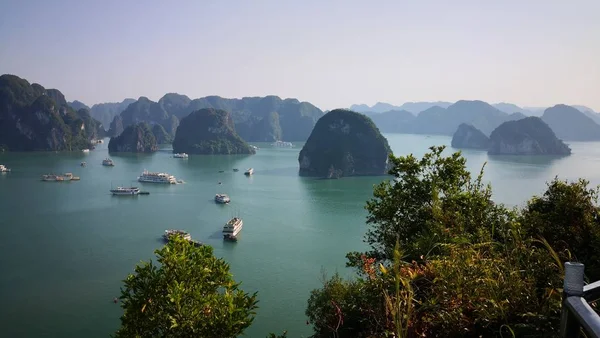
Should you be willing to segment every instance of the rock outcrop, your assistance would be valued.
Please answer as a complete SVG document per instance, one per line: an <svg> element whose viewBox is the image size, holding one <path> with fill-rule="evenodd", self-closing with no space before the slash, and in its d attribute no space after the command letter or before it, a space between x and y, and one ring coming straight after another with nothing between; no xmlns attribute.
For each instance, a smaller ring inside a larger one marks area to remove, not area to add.
<svg viewBox="0 0 600 338"><path fill-rule="evenodd" d="M490 144L490 139L482 132L473 126L468 124L462 123L454 134L450 145L454 148L474 149L487 150Z"/></svg>
<svg viewBox="0 0 600 338"><path fill-rule="evenodd" d="M138 123L127 127L119 136L111 138L108 146L109 152L123 152L146 153L154 152L158 150L158 146L155 137L147 123Z"/></svg>
<svg viewBox="0 0 600 338"><path fill-rule="evenodd" d="M391 152L387 139L383 136L370 118L362 114L348 110L338 109L329 112L319 120L299 154L300 175L333 178L338 178L343 176L382 175L388 173L388 158Z"/></svg>
<svg viewBox="0 0 600 338"><path fill-rule="evenodd" d="M90 140L99 137L101 124L92 118L84 111L75 111L67 102L63 94L58 89L46 89L38 84L31 84L26 80L13 75L1 75L0 80L0 148L9 151L74 151L92 147Z"/></svg>
<svg viewBox="0 0 600 338"><path fill-rule="evenodd" d="M229 113L223 110L207 108L190 113L187 117L182 119L173 141L173 150L176 153L201 154L253 154L256 152L236 133L234 123Z"/></svg>
<svg viewBox="0 0 600 338"><path fill-rule="evenodd" d="M145 97L140 97L137 101L128 105L126 109L113 119L109 133L112 136L118 136L120 127L126 128L128 126L141 122L145 122L151 125L160 124L170 135L174 135L178 125L179 125L179 119L175 116L168 113L161 104L152 101Z"/></svg>
<svg viewBox="0 0 600 338"><path fill-rule="evenodd" d="M571 149L557 137L549 126L538 117L528 117L520 120L505 122L493 131L490 137L491 144L487 154L495 155L571 155Z"/></svg>
<svg viewBox="0 0 600 338"><path fill-rule="evenodd" d="M548 124L558 137L564 140L579 141L596 141L600 140L600 125L587 115L575 108L567 105L559 104L545 110L541 118L544 122Z"/></svg>

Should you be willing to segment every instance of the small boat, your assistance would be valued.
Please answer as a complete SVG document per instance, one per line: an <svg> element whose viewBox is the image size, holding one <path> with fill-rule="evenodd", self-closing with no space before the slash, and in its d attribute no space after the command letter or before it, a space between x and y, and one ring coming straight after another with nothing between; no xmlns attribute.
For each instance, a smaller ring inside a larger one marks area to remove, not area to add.
<svg viewBox="0 0 600 338"><path fill-rule="evenodd" d="M82 152L85 153L89 153L90 151L90 149L82 149Z"/></svg>
<svg viewBox="0 0 600 338"><path fill-rule="evenodd" d="M187 153L177 153L172 156L175 158L187 158L189 157Z"/></svg>
<svg viewBox="0 0 600 338"><path fill-rule="evenodd" d="M130 196L134 196L139 194L141 190L137 187L118 187L115 189L111 189L110 192L114 195L121 196L125 195Z"/></svg>
<svg viewBox="0 0 600 338"><path fill-rule="evenodd" d="M86 162L82 162L79 164L83 167L86 167L87 163Z"/></svg>
<svg viewBox="0 0 600 338"><path fill-rule="evenodd" d="M113 166L115 165L112 159L108 158L107 158L103 160L102 163L103 166Z"/></svg>
<svg viewBox="0 0 600 338"><path fill-rule="evenodd" d="M11 169L7 168L5 165L1 165L0 163L0 173L11 172Z"/></svg>
<svg viewBox="0 0 600 338"><path fill-rule="evenodd" d="M224 170L219 170L219 173L224 173Z"/></svg>
<svg viewBox="0 0 600 338"><path fill-rule="evenodd" d="M243 223L242 219L238 217L235 217L231 219L224 225L223 230L223 235L225 240L231 240L235 241L237 240L237 236L242 229L243 225Z"/></svg>
<svg viewBox="0 0 600 338"><path fill-rule="evenodd" d="M215 198L215 202L222 204L226 204L230 203L230 197L226 194L216 194Z"/></svg>
<svg viewBox="0 0 600 338"><path fill-rule="evenodd" d="M240 170L236 168L233 169L234 172L238 172Z"/></svg>
<svg viewBox="0 0 600 338"><path fill-rule="evenodd" d="M254 172L253 168L248 168L245 172L244 174L248 176L253 175L253 170Z"/></svg>
<svg viewBox="0 0 600 338"><path fill-rule="evenodd" d="M258 151L259 147L252 145L250 145L251 148L256 151L257 149Z"/></svg>
<svg viewBox="0 0 600 338"><path fill-rule="evenodd" d="M170 230L165 230L165 233L163 234L163 238L168 241L168 240L174 236L178 236L183 238L189 241L191 241L191 235L187 232L182 230L168 229Z"/></svg>

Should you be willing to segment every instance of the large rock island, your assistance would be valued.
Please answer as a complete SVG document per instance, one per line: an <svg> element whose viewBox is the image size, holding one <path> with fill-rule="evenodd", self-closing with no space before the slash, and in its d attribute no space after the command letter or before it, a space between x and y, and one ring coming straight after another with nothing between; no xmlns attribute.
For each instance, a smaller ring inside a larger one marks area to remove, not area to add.
<svg viewBox="0 0 600 338"><path fill-rule="evenodd" d="M489 147L490 141L488 137L481 131L470 124L462 123L454 134L450 145L454 148L476 149L487 150Z"/></svg>
<svg viewBox="0 0 600 338"><path fill-rule="evenodd" d="M387 174L388 169L388 156L392 153L387 141L380 132L371 119L365 115L348 110L338 109L326 114L318 121L299 155L300 175L333 178L338 178L342 176L379 175Z"/></svg>
<svg viewBox="0 0 600 338"><path fill-rule="evenodd" d="M202 154L254 154L255 152L235 131L234 123L229 113L225 111L211 108L206 108L192 112L186 117L182 119L176 133L173 143L173 149L175 153Z"/></svg>
<svg viewBox="0 0 600 338"><path fill-rule="evenodd" d="M26 80L13 75L1 75L0 80L0 149L11 151L74 151L92 147L90 140L104 136L101 123L90 117L86 110L75 111L67 102L64 96L58 89L47 89L36 83L31 84Z"/></svg>
<svg viewBox="0 0 600 338"><path fill-rule="evenodd" d="M571 155L571 150L562 140L558 139L550 127L538 117L529 117L516 121L511 121L503 123L493 131L490 137L491 145L488 153L492 155L502 154L503 155Z"/></svg>
<svg viewBox="0 0 600 338"><path fill-rule="evenodd" d="M139 152L150 153L158 150L157 141L152 131L147 123L138 123L127 127L119 136L111 138L108 146L109 152Z"/></svg>

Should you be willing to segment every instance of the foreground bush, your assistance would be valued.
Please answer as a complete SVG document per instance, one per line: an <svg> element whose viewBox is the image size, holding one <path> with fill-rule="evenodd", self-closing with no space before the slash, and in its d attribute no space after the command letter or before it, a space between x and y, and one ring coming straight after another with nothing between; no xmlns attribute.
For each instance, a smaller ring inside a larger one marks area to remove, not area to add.
<svg viewBox="0 0 600 338"><path fill-rule="evenodd" d="M135 272L126 278L121 297L124 313L121 319L121 326L116 333L116 337L209 337L220 338L237 337L253 322L257 302L256 294L250 295L241 291L229 272L229 266L221 259L214 258L211 246L196 247L184 239L175 238L162 248L156 251L158 266L149 261L135 267Z"/></svg>
<svg viewBox="0 0 600 338"><path fill-rule="evenodd" d="M364 239L372 248L367 253L348 253L348 265L356 269L358 276L353 280L343 281L337 275L326 281L323 288L312 291L306 311L317 337L362 337L473 336L554 336L559 330L560 298L563 262L575 258L591 266L590 277L600 279L600 229L596 190L588 188L588 181L568 183L554 179L542 197L534 197L523 210L511 210L492 201L491 187L482 184L483 171L474 180L466 168L466 160L458 153L443 157L444 147L433 147L421 160L412 156L392 157L394 180L375 186L373 199L367 203L369 229ZM344 319L341 324L334 326L336 316ZM332 308L334 302L339 308Z"/></svg>

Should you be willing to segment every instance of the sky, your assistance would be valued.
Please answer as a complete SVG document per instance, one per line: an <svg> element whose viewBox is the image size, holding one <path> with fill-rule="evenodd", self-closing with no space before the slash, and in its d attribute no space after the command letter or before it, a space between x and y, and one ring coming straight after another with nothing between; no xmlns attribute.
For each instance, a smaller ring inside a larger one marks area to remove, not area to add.
<svg viewBox="0 0 600 338"><path fill-rule="evenodd" d="M275 95L308 101L323 109L348 107L352 104L386 102L398 105L410 101L449 101L480 99L491 103L509 102L524 106L548 106L560 103L586 105L600 112L600 0L522 0L356 1L352 0L250 1L221 0L162 1L0 0L0 74L13 74L44 86L61 90L68 100L79 100L89 105L145 96L155 101L170 91L196 98L211 95L230 97Z"/></svg>

